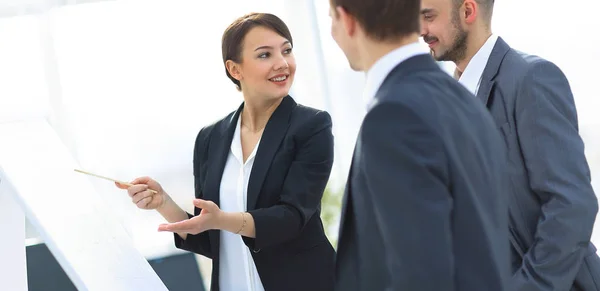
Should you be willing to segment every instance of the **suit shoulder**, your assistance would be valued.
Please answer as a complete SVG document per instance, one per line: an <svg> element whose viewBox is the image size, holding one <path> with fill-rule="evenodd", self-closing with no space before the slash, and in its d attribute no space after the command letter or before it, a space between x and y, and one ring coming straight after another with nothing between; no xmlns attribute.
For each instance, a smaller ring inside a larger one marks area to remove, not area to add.
<svg viewBox="0 0 600 291"><path fill-rule="evenodd" d="M431 105L437 105L442 97L447 99L455 96L459 92L467 92L452 77L440 70L438 71L426 71L415 74L399 79L394 80L384 87L382 86L377 93L376 99L377 101L375 105L382 106L395 105L409 109L419 115L432 116L436 116L439 107Z"/></svg>
<svg viewBox="0 0 600 291"><path fill-rule="evenodd" d="M502 64L501 71L504 70L503 76L507 76L501 80L513 83L512 87L516 90L515 94L519 94L522 90L530 90L532 85L551 86L555 88L562 88L567 90L567 94L571 95L570 86L568 79L562 70L554 63L539 56L527 54L522 52L511 49Z"/></svg>
<svg viewBox="0 0 600 291"><path fill-rule="evenodd" d="M293 112L294 117L298 119L305 120L314 120L314 119L322 121L329 119L331 119L330 115L327 111L318 109L300 104L298 104Z"/></svg>
<svg viewBox="0 0 600 291"><path fill-rule="evenodd" d="M195 143L197 146L201 144L206 144L212 135L215 130L222 130L226 129L228 122L235 115L235 110L227 115L223 118L213 122L201 128L198 133L196 139Z"/></svg>
<svg viewBox="0 0 600 291"><path fill-rule="evenodd" d="M554 64L554 63L539 56L512 49L507 54L503 62L501 67L509 71L511 75L517 74L521 77L525 77L537 74L553 74L557 73L561 75L564 75L558 66Z"/></svg>
<svg viewBox="0 0 600 291"><path fill-rule="evenodd" d="M292 123L300 125L314 125L316 126L321 125L326 126L331 124L331 117L329 113L325 110L321 110L311 107L299 104L295 108L292 113Z"/></svg>
<svg viewBox="0 0 600 291"><path fill-rule="evenodd" d="M323 130L331 130L332 126L332 120L330 114L326 111L299 104L293 109L290 121L290 129L294 132L296 137L302 140L306 139Z"/></svg>

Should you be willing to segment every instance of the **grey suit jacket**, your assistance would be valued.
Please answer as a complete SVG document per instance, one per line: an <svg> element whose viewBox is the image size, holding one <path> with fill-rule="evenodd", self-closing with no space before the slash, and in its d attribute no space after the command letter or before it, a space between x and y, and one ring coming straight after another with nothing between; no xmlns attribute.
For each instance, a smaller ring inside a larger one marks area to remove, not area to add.
<svg viewBox="0 0 600 291"><path fill-rule="evenodd" d="M510 235L513 267L512 290L521 291L554 290L600 290L600 260L590 239L598 207L597 199L591 186L590 172L584 153L584 144L578 132L577 114L571 89L565 76L557 66L547 60L515 51L499 38L492 52L483 74L477 97L486 104L503 135L508 149L507 161L510 174L509 206L510 212Z"/></svg>

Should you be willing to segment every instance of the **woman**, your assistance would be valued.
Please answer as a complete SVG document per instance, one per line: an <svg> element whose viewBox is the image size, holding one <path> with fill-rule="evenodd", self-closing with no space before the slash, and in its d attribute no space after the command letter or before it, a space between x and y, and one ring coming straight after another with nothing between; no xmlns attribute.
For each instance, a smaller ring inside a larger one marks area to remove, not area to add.
<svg viewBox="0 0 600 291"><path fill-rule="evenodd" d="M244 101L238 109L221 120L200 130L195 143L193 164L195 181L195 215L187 214L177 205L157 182L147 177L135 179L131 187L116 185L127 190L134 203L141 209L156 209L169 223L158 226L160 231L175 232L175 244L179 248L200 254L213 259L212 290L236 291L245 290L332 290L334 281L334 250L325 235L320 216L320 202L330 174L333 160L333 142L331 118L328 113L297 104L288 94L293 81L296 67L292 49L292 38L286 25L277 17L271 14L253 13L237 19L225 31L222 40L223 59L227 75L243 94Z"/></svg>

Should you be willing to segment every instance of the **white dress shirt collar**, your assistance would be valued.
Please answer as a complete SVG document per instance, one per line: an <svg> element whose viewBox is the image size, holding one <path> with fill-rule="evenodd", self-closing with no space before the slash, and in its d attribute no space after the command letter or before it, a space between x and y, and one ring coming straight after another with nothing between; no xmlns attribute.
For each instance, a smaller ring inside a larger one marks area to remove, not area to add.
<svg viewBox="0 0 600 291"><path fill-rule="evenodd" d="M367 109L370 109L374 98L381 85L389 73L400 63L414 56L422 54L429 54L428 50L421 44L416 42L398 48L385 55L375 62L366 74L366 84L363 93L363 98L367 105Z"/></svg>
<svg viewBox="0 0 600 291"><path fill-rule="evenodd" d="M462 85L466 87L469 91L475 95L477 94L481 80L481 78L486 66L493 49L499 36L492 34L484 44L473 57L467 65L464 71L458 80Z"/></svg>

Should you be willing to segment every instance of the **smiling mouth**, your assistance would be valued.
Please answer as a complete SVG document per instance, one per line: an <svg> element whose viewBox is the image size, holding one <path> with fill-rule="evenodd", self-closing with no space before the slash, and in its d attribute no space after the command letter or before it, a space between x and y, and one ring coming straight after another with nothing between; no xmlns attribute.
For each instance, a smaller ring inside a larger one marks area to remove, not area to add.
<svg viewBox="0 0 600 291"><path fill-rule="evenodd" d="M282 75L284 76L279 76L269 79L270 81L275 82L282 82L287 80L288 79L288 75Z"/></svg>
<svg viewBox="0 0 600 291"><path fill-rule="evenodd" d="M434 46L437 42L436 40L428 42L427 43L430 48Z"/></svg>

